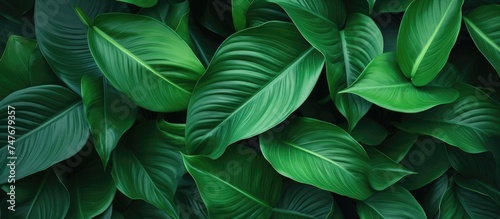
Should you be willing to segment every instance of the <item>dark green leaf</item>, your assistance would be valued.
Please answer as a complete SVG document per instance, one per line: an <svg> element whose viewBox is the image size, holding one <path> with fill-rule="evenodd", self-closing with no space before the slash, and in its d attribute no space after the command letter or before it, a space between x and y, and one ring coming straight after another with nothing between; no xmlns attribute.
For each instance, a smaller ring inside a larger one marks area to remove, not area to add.
<svg viewBox="0 0 500 219"><path fill-rule="evenodd" d="M420 218L426 219L425 213L420 205L415 199L412 194L402 187L398 186L394 186L383 191L377 192L364 201L357 201L357 211L361 219L382 219L403 218L407 219Z"/></svg>
<svg viewBox="0 0 500 219"><path fill-rule="evenodd" d="M434 181L430 183L416 192L416 198L422 206L428 218L435 218L439 216L439 206L442 197L446 190L447 190L449 181L448 180L448 175L444 174Z"/></svg>
<svg viewBox="0 0 500 219"><path fill-rule="evenodd" d="M388 135L388 131L374 120L369 118L364 118L359 121L359 122L357 126L350 132L351 136L359 142L363 144L374 146L381 144L387 136Z"/></svg>
<svg viewBox="0 0 500 219"><path fill-rule="evenodd" d="M116 0L118 1L133 4L139 7L148 8L155 6L157 4L158 0Z"/></svg>
<svg viewBox="0 0 500 219"><path fill-rule="evenodd" d="M391 186L405 176L416 173L409 170L392 160L384 154L373 147L367 146L365 149L371 161L371 166L370 171L368 177L370 184L375 190L380 191L385 189Z"/></svg>
<svg viewBox="0 0 500 219"><path fill-rule="evenodd" d="M499 176L495 173L497 173L495 160L493 156L490 152L486 152L475 154L470 154L463 151L457 148L453 147L448 147L447 150L448 158L452 167L463 176L477 179L494 186L500 185L499 180Z"/></svg>
<svg viewBox="0 0 500 219"><path fill-rule="evenodd" d="M374 6L373 11L376 13L391 13L404 12L413 0L376 0Z"/></svg>
<svg viewBox="0 0 500 219"><path fill-rule="evenodd" d="M417 140L418 135L412 134L403 131L399 131L382 143L376 148L394 161L399 162L403 159Z"/></svg>

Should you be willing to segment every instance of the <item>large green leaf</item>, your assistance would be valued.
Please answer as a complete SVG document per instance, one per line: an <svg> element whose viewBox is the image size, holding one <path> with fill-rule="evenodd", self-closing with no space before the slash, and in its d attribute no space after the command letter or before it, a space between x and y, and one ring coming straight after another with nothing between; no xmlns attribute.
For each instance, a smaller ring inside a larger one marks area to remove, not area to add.
<svg viewBox="0 0 500 219"><path fill-rule="evenodd" d="M361 200L366 198L373 193L368 182L368 176L370 165L370 160L363 147L346 132L342 129L332 124L317 120L308 118L296 118L280 132L271 133L268 135L264 134L260 136L261 149L264 156L279 173L298 182L307 184L342 195Z"/></svg>
<svg viewBox="0 0 500 219"><path fill-rule="evenodd" d="M478 153L487 151L486 145L489 137L500 135L500 105L494 101L479 89L465 84L458 84L454 86L460 92L460 96L454 103L439 106L425 112L405 116L402 123L399 127L405 130L435 137L453 146L458 147L464 151L470 153Z"/></svg>
<svg viewBox="0 0 500 219"><path fill-rule="evenodd" d="M499 185L500 178L497 174L495 159L491 153L492 152L486 152L475 154L470 154L463 151L457 148L453 147L447 147L447 153L449 161L452 167L463 176L477 179L489 184L493 186Z"/></svg>
<svg viewBox="0 0 500 219"><path fill-rule="evenodd" d="M106 211L108 207L112 202L116 192L115 184L109 170L105 171L96 153L92 153L84 159L82 163L67 177L67 185L71 198L69 211L65 218L68 219L82 219L93 218Z"/></svg>
<svg viewBox="0 0 500 219"><path fill-rule="evenodd" d="M348 120L350 132L354 128L360 119L367 113L371 106L371 103L356 95L352 94L337 94L338 91L343 89L352 84L366 67L370 61L383 52L383 41L382 34L373 20L369 17L365 15L356 13L349 16L344 29L339 32L340 36L340 43L342 50L342 58L338 60L328 60L327 69L327 78L331 97L340 113Z"/></svg>
<svg viewBox="0 0 500 219"><path fill-rule="evenodd" d="M195 180L201 195L208 209L210 218L269 218L272 213L272 208L277 202L280 196L282 184L280 175L259 155L255 154L251 149L241 145L233 145L220 157L216 160L212 160L204 156L183 155L185 167Z"/></svg>
<svg viewBox="0 0 500 219"><path fill-rule="evenodd" d="M464 17L464 21L471 36L478 48L496 70L500 76L500 6L499 4L493 4L491 5L484 5L475 9L469 13Z"/></svg>
<svg viewBox="0 0 500 219"><path fill-rule="evenodd" d="M89 134L81 101L78 95L66 88L56 85L41 85L24 89L14 92L5 98L0 103L0 146L0 154L3 158L12 157L17 157L16 161L16 179L20 179L31 174L38 172L47 168L56 163L68 158L78 152L83 146L86 141ZM0 171L0 184L7 182L8 171ZM5 167L10 159L1 159L0 164ZM8 128L8 119L14 119L15 124L10 125L14 128ZM12 135L15 139L9 137L9 131ZM16 147L13 149L9 146ZM11 149L14 154L10 153Z"/></svg>
<svg viewBox="0 0 500 219"><path fill-rule="evenodd" d="M411 171L407 169L388 157L384 154L373 147L367 146L365 149L371 161L371 165L370 170L368 177L370 185L376 190L379 191L383 190L391 186L405 176L416 173Z"/></svg>
<svg viewBox="0 0 500 219"><path fill-rule="evenodd" d="M179 2L172 2L169 0L161 0L154 7L140 10L140 14L152 17L160 21L168 26L176 32L192 49L194 46L189 33L189 24L190 5L188 0L184 0Z"/></svg>
<svg viewBox="0 0 500 219"><path fill-rule="evenodd" d="M29 87L38 85L51 84L62 84L52 71L36 45L36 41L31 40L20 36L10 36L7 47L0 61L0 99L5 98L9 93Z"/></svg>
<svg viewBox="0 0 500 219"><path fill-rule="evenodd" d="M481 194L469 189L462 187L458 185L452 185L444 194L441 201L440 206L440 218L445 219L450 219L461 218L465 219L486 218L497 218L500 213L500 204L496 202L490 197Z"/></svg>
<svg viewBox="0 0 500 219"><path fill-rule="evenodd" d="M402 131L397 131L394 135L390 137L385 141L380 144L381 145L376 148L394 161L399 162L404 158L416 141L419 135L412 134Z"/></svg>
<svg viewBox="0 0 500 219"><path fill-rule="evenodd" d="M160 124L165 122L164 121L146 121L135 127L120 141L119 145L113 153L112 161L113 163L112 175L115 180L117 188L124 194L133 199L141 199L161 209L169 214L172 218L178 218L177 211L173 200L177 185L179 180L185 172L182 163L181 155L179 151L184 142L179 140L177 137L173 137L166 131L159 128Z"/></svg>
<svg viewBox="0 0 500 219"><path fill-rule="evenodd" d="M90 53L87 42L87 30L80 20L74 9L75 5L81 8L92 20L96 15L107 12L120 10L126 4L118 3L113 0L41 0L35 2L35 25L36 35L41 51L56 74L75 92L80 93L81 77L86 74L91 75L99 75L101 74Z"/></svg>
<svg viewBox="0 0 500 219"><path fill-rule="evenodd" d="M34 174L21 180L15 181L15 191L14 189L16 200L15 211L11 211L6 208L2 208L3 213L3 217L15 219L16 218L44 218L63 219L67 212L69 207L70 194L51 168L48 170Z"/></svg>
<svg viewBox="0 0 500 219"><path fill-rule="evenodd" d="M426 218L425 212L410 192L399 186L394 186L383 191L377 192L364 201L357 201L357 211L361 219L386 219L398 218L411 219L415 218L424 219Z"/></svg>
<svg viewBox="0 0 500 219"><path fill-rule="evenodd" d="M271 128L283 120L303 103L313 89L321 71L324 60L319 53L306 42L292 24L281 22L270 22L259 26L243 30L229 37L219 48L206 72L200 79L196 86L189 104L186 127L186 145L188 154L202 154L214 159L220 156L228 145L237 141L257 135Z"/></svg>
<svg viewBox="0 0 500 219"><path fill-rule="evenodd" d="M417 86L424 86L434 79L447 62L450 52L458 37L460 29L462 14L461 10L464 0L418 0L411 3L406 10L404 14L397 40L397 59L402 71L407 78L411 79L412 83Z"/></svg>
<svg viewBox="0 0 500 219"><path fill-rule="evenodd" d="M289 182L284 184L281 198L273 209L274 212L271 218L276 219L302 219L319 218L324 219L329 218L330 215L333 215L335 201L330 193L311 186L293 182Z"/></svg>
<svg viewBox="0 0 500 219"><path fill-rule="evenodd" d="M88 41L91 52L101 70L112 85L118 90L126 95L135 103L140 106L153 111L166 112L178 111L186 108L192 91L196 82L205 69L189 47L179 35L169 27L152 18L146 16L118 13L110 13L98 16L93 24L89 23ZM85 20L84 14L79 10L79 14ZM143 37L142 33L147 33L147 37Z"/></svg>
<svg viewBox="0 0 500 219"><path fill-rule="evenodd" d="M337 0L268 0L268 2L276 3L285 10L285 11L290 17L304 37L315 47L322 52L326 52L328 48L332 48L332 39L324 41L323 40L328 39L328 36L332 36L332 30L336 27L343 27L346 19L346 10L343 1ZM328 53L333 53L333 51L329 51Z"/></svg>
<svg viewBox="0 0 500 219"><path fill-rule="evenodd" d="M231 0L231 9L233 21L233 25L236 31L238 31L246 28L247 26L246 14L250 6L256 0Z"/></svg>
<svg viewBox="0 0 500 219"><path fill-rule="evenodd" d="M399 184L409 190L414 190L423 187L441 176L450 168L450 164L446 155L446 144L438 140L431 137L422 137L417 140L405 157L400 163L402 165L408 169L417 173L417 174L408 175L398 182Z"/></svg>
<svg viewBox="0 0 500 219"><path fill-rule="evenodd" d="M82 79L82 84L81 89L84 108L94 141L95 147L105 168L107 164L112 151L125 131L131 127L135 121L137 111L137 107L131 103L129 99L112 87L104 77L100 76L95 76L85 75Z"/></svg>
<svg viewBox="0 0 500 219"><path fill-rule="evenodd" d="M355 82L349 87L339 93L352 93L360 96L373 103L389 110L407 113L411 113L420 112L441 104L450 103L458 98L458 93L455 89L446 87L434 86L415 87L402 73L396 61L396 52L388 52L376 57L365 69Z"/></svg>

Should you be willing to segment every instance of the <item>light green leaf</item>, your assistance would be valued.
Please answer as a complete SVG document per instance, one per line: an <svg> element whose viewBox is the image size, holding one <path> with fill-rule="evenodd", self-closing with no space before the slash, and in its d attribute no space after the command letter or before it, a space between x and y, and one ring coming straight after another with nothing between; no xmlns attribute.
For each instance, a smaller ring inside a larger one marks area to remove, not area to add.
<svg viewBox="0 0 500 219"><path fill-rule="evenodd" d="M281 198L273 209L274 212L271 218L276 219L302 219L319 218L326 219L331 214L333 214L334 208L334 199L330 192L321 190L312 186L291 182L289 182L284 184Z"/></svg>
<svg viewBox="0 0 500 219"><path fill-rule="evenodd" d="M433 80L445 65L452 48L458 37L460 29L462 14L461 10L464 0L418 0L411 3L406 10L402 19L397 41L397 59L402 71L407 78L411 79L412 83L417 86L424 86Z"/></svg>
<svg viewBox="0 0 500 219"><path fill-rule="evenodd" d="M2 206L2 213L4 218L44 218L63 219L69 208L70 195L65 187L56 175L52 169L48 169L48 170L34 174L21 180L17 180L14 185L15 199L15 211L8 210L6 207ZM10 187L8 191L10 192Z"/></svg>
<svg viewBox="0 0 500 219"><path fill-rule="evenodd" d="M396 61L396 52L388 52L376 57L365 69L355 82L349 87L339 93L352 93L358 95L371 102L384 108L394 111L408 113L420 112L441 104L451 103L458 98L458 93L455 89L446 87L434 86L415 87L402 73Z"/></svg>
<svg viewBox="0 0 500 219"><path fill-rule="evenodd" d="M87 40L87 30L80 20L74 9L75 5L79 7L92 19L99 14L112 11L123 10L126 5L112 0L71 0L45 1L36 1L34 13L36 14L35 25L35 30L40 49L57 76L75 92L80 93L81 79L82 75L102 75L94 61L88 47Z"/></svg>
<svg viewBox="0 0 500 219"><path fill-rule="evenodd" d="M241 145L233 145L220 157L216 160L212 160L204 156L200 156L184 155L183 157L186 168L196 182L202 198L208 209L210 218L269 218L272 213L272 208L277 202L280 196L282 183L280 175L259 155L255 154L251 149Z"/></svg>
<svg viewBox="0 0 500 219"><path fill-rule="evenodd" d="M388 131L374 120L370 118L364 118L360 120L358 124L350 133L352 137L362 144L374 146L381 144L387 136L388 135Z"/></svg>
<svg viewBox="0 0 500 219"><path fill-rule="evenodd" d="M399 181L399 184L411 191L412 190L418 189L428 184L441 176L450 168L450 164L446 155L446 144L438 140L431 137L421 137L416 142L404 158L400 163L402 165L408 169L417 173L417 174L408 175Z"/></svg>
<svg viewBox="0 0 500 219"><path fill-rule="evenodd" d="M416 141L419 135L411 134L403 131L399 131L382 143L376 148L394 161L399 162L404 158Z"/></svg>
<svg viewBox="0 0 500 219"><path fill-rule="evenodd" d="M470 219L481 218L497 218L500 213L500 205L494 201L491 197L486 196L458 185L452 185L444 194L440 204L440 217L438 218L447 219L461 218L465 219L470 218Z"/></svg>
<svg viewBox="0 0 500 219"><path fill-rule="evenodd" d="M92 218L106 211L108 207L112 202L116 192L115 184L109 170L105 171L101 163L97 154L92 154L83 160L83 163L79 165L73 173L68 176L67 181L68 190L69 190L71 198L70 207L68 213L65 218L68 219L83 219Z"/></svg>
<svg viewBox="0 0 500 219"><path fill-rule="evenodd" d="M332 124L317 120L308 118L296 118L280 132L276 132L270 131L261 135L260 138L261 149L264 156L273 166L279 173L298 182L308 184L324 190L328 190L341 195L360 200L365 199L373 193L368 182L368 176L370 165L370 160L363 147L352 138L349 134L339 127Z"/></svg>
<svg viewBox="0 0 500 219"><path fill-rule="evenodd" d="M99 67L112 85L119 91L125 94L136 104L149 110L161 112L169 112L182 110L186 108L192 91L196 82L205 69L189 47L172 29L156 20L145 16L117 13L109 13L98 16L94 22L89 28L88 37L90 50ZM143 37L141 33L147 33L147 37Z"/></svg>
<svg viewBox="0 0 500 219"><path fill-rule="evenodd" d="M247 27L247 25L246 14L250 6L256 0L231 0L232 13L233 23L235 30L238 31L243 29Z"/></svg>
<svg viewBox="0 0 500 219"><path fill-rule="evenodd" d="M5 98L0 103L0 155L4 158L13 156L17 157L16 161L16 179L21 179L24 177L48 168L54 164L70 157L79 151L85 143L89 134L81 101L78 95L66 88L56 85L41 85L24 89L14 92ZM0 184L7 182L8 171L0 171ZM8 152L13 148L9 148L10 142L14 139L8 138L10 131L15 139L14 146L15 147L14 154ZM16 129L8 128L9 116L16 123L11 125ZM10 159L2 159L0 162L4 168ZM16 109L10 108L9 110L8 105Z"/></svg>
<svg viewBox="0 0 500 219"><path fill-rule="evenodd" d="M257 135L273 127L283 120L300 106L306 99L312 90L321 72L324 60L319 53L306 42L292 24L281 22L269 22L259 26L246 29L231 36L220 46L205 74L199 80L194 91L188 107L186 129L186 145L188 154L202 154L214 159L220 156L228 145L237 141Z"/></svg>
<svg viewBox="0 0 500 219"><path fill-rule="evenodd" d="M371 103L356 95L352 94L337 94L337 92L351 85L359 76L371 60L382 53L383 49L383 43L382 34L373 20L368 16L361 14L351 14L348 18L344 30L340 31L340 42L343 54L341 58L337 60L327 60L333 63L327 63L327 78L331 97L340 113L348 120L350 132L354 128L360 119L367 113L371 106Z"/></svg>
<svg viewBox="0 0 500 219"><path fill-rule="evenodd" d="M371 187L378 191L383 190L391 186L405 176L416 173L409 170L392 160L384 154L373 147L367 146L365 149L371 161L371 166L368 177Z"/></svg>
<svg viewBox="0 0 500 219"><path fill-rule="evenodd" d="M149 8L155 6L157 4L158 0L116 0L118 1L127 3L136 5L136 6L145 8Z"/></svg>
<svg viewBox="0 0 500 219"><path fill-rule="evenodd" d="M418 114L408 115L403 118L403 121L399 127L404 130L432 136L441 140L453 146L458 147L464 151L470 153L478 153L487 151L486 145L490 136L500 135L500 116L500 105L491 99L479 89L465 84L458 84L453 87L460 91L460 96L454 103L439 106L427 111Z"/></svg>
<svg viewBox="0 0 500 219"><path fill-rule="evenodd" d="M389 219L396 218L413 219L415 218L422 219L426 218L425 212L413 196L412 194L402 187L398 186L394 186L383 191L377 192L364 201L357 201L357 211L361 219Z"/></svg>
<svg viewBox="0 0 500 219"><path fill-rule="evenodd" d="M104 168L106 167L112 151L125 131L126 131L134 124L137 113L137 108L129 99L112 87L104 77L100 76L96 76L84 75L82 79L82 84L81 89L84 108L94 141L95 147L102 161Z"/></svg>
<svg viewBox="0 0 500 219"><path fill-rule="evenodd" d="M123 137L118 146L113 153L112 161L113 163L112 175L115 180L117 188L124 194L132 199L141 199L168 213L171 217L178 218L177 211L173 199L177 187L177 183L185 172L182 163L180 149L184 142L173 136L165 131L160 129L158 123L164 123L164 121L146 121L135 127L127 134Z"/></svg>
<svg viewBox="0 0 500 219"><path fill-rule="evenodd" d="M474 42L483 55L484 55L495 69L500 76L500 6L499 4L492 4L490 5L484 5L479 7L475 9L469 13L464 17L464 21L471 36Z"/></svg>

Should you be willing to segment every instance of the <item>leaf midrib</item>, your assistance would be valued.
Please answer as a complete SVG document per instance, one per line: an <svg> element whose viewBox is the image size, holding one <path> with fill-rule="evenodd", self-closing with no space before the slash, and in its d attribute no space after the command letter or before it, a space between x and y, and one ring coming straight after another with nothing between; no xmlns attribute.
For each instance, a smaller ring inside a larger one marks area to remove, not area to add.
<svg viewBox="0 0 500 219"><path fill-rule="evenodd" d="M138 57L124 47L116 41L114 39L99 28L97 26L93 26L92 29L93 29L103 38L108 42L112 44L113 46L121 51L140 65L147 69L147 70L171 85L181 91L188 94L191 94L191 92L186 90L183 88L174 83L162 75Z"/></svg>
<svg viewBox="0 0 500 219"><path fill-rule="evenodd" d="M298 57L292 62L285 66L282 71L277 74L270 80L265 84L258 89L255 93L242 104L232 111L232 113L219 123L213 128L203 136L202 140L201 141L200 140L198 145L215 132L219 130L222 125L226 123L229 119L233 117L242 109L248 104L252 102L254 98L255 98L270 87L271 87L272 84L277 83L281 78L286 76L290 71L287 70L291 68L291 67L297 65L300 61L304 59L315 50L312 46L310 48L305 51Z"/></svg>
<svg viewBox="0 0 500 219"><path fill-rule="evenodd" d="M487 43L488 44L493 47L498 51L500 51L500 46L495 43L495 42L491 40L491 38L486 35L483 31L468 18L466 17L464 17L464 19L465 23L473 29L474 29L476 33L480 35L481 38L484 39Z"/></svg>
<svg viewBox="0 0 500 219"><path fill-rule="evenodd" d="M341 169L347 174L349 175L354 179L358 178L358 177L354 175L344 167L336 162L322 155L310 150L306 149L294 144L294 143L289 142L282 139L281 140L282 142L292 147L304 152L312 155L334 165Z"/></svg>
<svg viewBox="0 0 500 219"><path fill-rule="evenodd" d="M315 217L313 216L309 216L311 215L304 214L300 212L286 209L280 208L274 208L272 209L275 213L276 212L287 214L299 216L306 218L314 219Z"/></svg>
<svg viewBox="0 0 500 219"><path fill-rule="evenodd" d="M417 58L414 65L413 64L412 70L410 75L412 79L415 75L424 57L427 53L436 36L444 22L445 19L449 13L449 12L451 8L454 4L452 3L453 4L449 4L445 12L441 18L437 26L433 32L430 38L427 42L423 49L422 49L417 57Z"/></svg>
<svg viewBox="0 0 500 219"><path fill-rule="evenodd" d="M219 181L243 195L256 203L268 208L272 208L272 206L271 206L257 198L246 192L227 182L213 174L207 171L202 171L202 170L195 167L187 162L185 163L189 165L189 167L202 174L205 174L210 177Z"/></svg>
<svg viewBox="0 0 500 219"><path fill-rule="evenodd" d="M41 123L43 124L35 128L26 133L17 139L17 141L20 141L24 139L25 138L27 138L34 133L38 132L41 129L45 128L53 123L57 122L58 119L64 116L69 113L75 108L79 107L81 105L82 101L78 101L63 109L65 110L60 111L56 111L58 112L55 116L51 117L47 120Z"/></svg>

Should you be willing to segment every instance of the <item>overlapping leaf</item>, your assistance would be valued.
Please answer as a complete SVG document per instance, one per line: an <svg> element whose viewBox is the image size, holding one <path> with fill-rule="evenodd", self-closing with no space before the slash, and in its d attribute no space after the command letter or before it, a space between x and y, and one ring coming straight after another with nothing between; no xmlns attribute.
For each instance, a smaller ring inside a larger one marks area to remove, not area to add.
<svg viewBox="0 0 500 219"><path fill-rule="evenodd" d="M371 187L378 191L383 190L391 186L399 180L405 176L416 173L409 170L392 160L384 154L376 149L369 146L368 145L365 149L371 161L371 166L370 171L368 177Z"/></svg>
<svg viewBox="0 0 500 219"><path fill-rule="evenodd" d="M469 32L471 36L478 48L500 75L500 5L496 4L486 5L477 8L467 14L464 18L465 23Z"/></svg>
<svg viewBox="0 0 500 219"><path fill-rule="evenodd" d="M282 184L280 175L259 155L255 154L251 149L241 145L233 145L220 157L216 160L212 160L204 156L188 155L184 155L183 157L186 168L195 180L203 200L207 207L210 218L269 218L273 212L272 208L277 202L280 196Z"/></svg>
<svg viewBox="0 0 500 219"><path fill-rule="evenodd" d="M196 82L205 69L187 44L169 27L152 18L138 15L115 13L99 15L93 24L89 23L88 41L91 52L101 70L112 85L119 91L125 94L135 103L140 106L153 111L166 112L178 111L186 108L192 91ZM148 33L148 38L142 37L140 33ZM80 16L84 17L83 12L79 11ZM125 22L126 26L122 26Z"/></svg>
<svg viewBox="0 0 500 219"><path fill-rule="evenodd" d="M417 139L418 135L412 134L403 131L399 131L382 143L376 148L394 161L399 162L404 158L411 148Z"/></svg>
<svg viewBox="0 0 500 219"><path fill-rule="evenodd" d="M358 95L371 102L389 110L407 113L411 113L420 112L441 104L451 103L458 98L458 93L455 89L447 87L435 86L430 85L422 87L415 87L402 73L396 60L396 52L388 52L376 57L366 68L354 83L349 87L339 93L352 93Z"/></svg>
<svg viewBox="0 0 500 219"><path fill-rule="evenodd" d="M368 174L370 166L370 159L361 145L358 144L349 134L339 127L332 124L309 118L297 118L287 125L283 131L260 136L261 149L265 157L279 173L296 181L307 184L353 198L361 200L366 198L373 193L368 182Z"/></svg>
<svg viewBox="0 0 500 219"><path fill-rule="evenodd" d="M104 77L100 76L93 76L85 75L82 79L82 84L81 89L84 108L90 127L95 146L104 166L106 166L112 151L125 131L126 131L132 126L135 121L137 112L137 108L129 99L112 87Z"/></svg>
<svg viewBox="0 0 500 219"><path fill-rule="evenodd" d="M137 6L145 8L149 8L155 6L157 4L158 0L116 0L119 1L136 5Z"/></svg>
<svg viewBox="0 0 500 219"><path fill-rule="evenodd" d="M453 146L458 147L464 151L470 153L478 153L486 151L489 137L500 135L500 116L500 105L487 96L485 93L478 89L465 84L458 84L454 86L460 92L460 96L455 102L437 107L419 114L407 115L400 127L405 130L432 136L441 140Z"/></svg>
<svg viewBox="0 0 500 219"><path fill-rule="evenodd" d="M376 219L406 218L404 219L420 218L425 219L426 216L424 211L420 205L413 196L412 194L402 187L398 186L394 186L383 191L378 192L374 194L367 199L363 201L357 201L357 211L361 219L371 219L378 218ZM405 210L398 210L403 209Z"/></svg>
<svg viewBox="0 0 500 219"><path fill-rule="evenodd" d="M124 194L133 199L142 199L147 202L168 213L172 217L178 219L177 210L173 201L178 181L185 172L182 163L180 151L185 142L179 140L177 134L170 134L165 130L160 129L156 121L146 121L135 127L120 141L119 146L114 150L112 159L113 163L112 175L115 180L117 188ZM159 124L164 123L164 121L158 121Z"/></svg>
<svg viewBox="0 0 500 219"><path fill-rule="evenodd" d="M423 86L432 81L445 65L452 48L458 37L460 29L462 14L461 10L464 0L442 0L438 1L430 0L418 0L411 3L406 10L403 17L400 28L397 41L397 59L402 71L407 78L411 79L412 83L417 86Z"/></svg>
<svg viewBox="0 0 500 219"><path fill-rule="evenodd" d="M186 145L188 154L202 154L214 159L220 156L228 145L237 141L257 135L271 128L283 120L303 103L313 89L321 71L324 60L319 53L306 42L292 24L281 22L270 22L263 25L241 31L228 38L219 48L206 72L199 80L191 98L188 109L186 128Z"/></svg>
<svg viewBox="0 0 500 219"><path fill-rule="evenodd" d="M20 179L31 174L38 172L47 168L54 164L70 157L79 151L83 146L86 141L89 134L81 101L78 95L66 88L56 85L41 85L20 90L12 93L0 102L0 131L0 155L5 158L13 156L17 157L16 162L16 179ZM7 169L0 171L0 183L6 183L8 172ZM9 153L9 142L14 140L15 154ZM14 128L8 128L8 119L14 119L15 124L10 125ZM9 162L8 159L2 159L1 163L3 167ZM15 134L9 135L16 139L8 138L10 130L14 130ZM15 110L7 108L10 104ZM9 114L8 111L16 111Z"/></svg>

